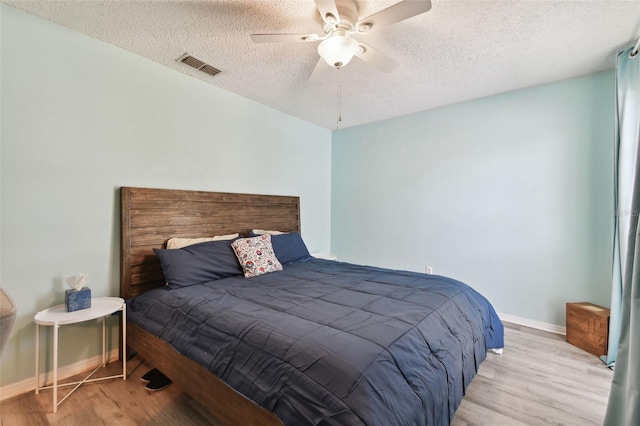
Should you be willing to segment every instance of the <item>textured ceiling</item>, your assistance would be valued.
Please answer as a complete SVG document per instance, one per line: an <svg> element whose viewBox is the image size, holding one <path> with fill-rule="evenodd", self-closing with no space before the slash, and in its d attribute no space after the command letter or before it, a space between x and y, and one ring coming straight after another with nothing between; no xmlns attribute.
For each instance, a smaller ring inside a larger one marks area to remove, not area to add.
<svg viewBox="0 0 640 426"><path fill-rule="evenodd" d="M615 52L633 42L640 33L640 1L560 1L548 0L468 1L434 0L431 11L394 25L385 30L361 36L360 40L395 59L401 66L391 74L385 74L356 58L341 70L331 70L318 83L306 80L317 62L317 43L253 44L248 35L255 33L321 33L321 20L313 0L127 1L74 0L70 1L22 1L0 0L6 4L104 41L229 91L329 129L335 129L337 124L337 87L341 85L343 128L386 119L449 104L614 68ZM211 77L176 61L185 51L221 70L217 76ZM361 18L393 4L394 0L356 1Z"/></svg>

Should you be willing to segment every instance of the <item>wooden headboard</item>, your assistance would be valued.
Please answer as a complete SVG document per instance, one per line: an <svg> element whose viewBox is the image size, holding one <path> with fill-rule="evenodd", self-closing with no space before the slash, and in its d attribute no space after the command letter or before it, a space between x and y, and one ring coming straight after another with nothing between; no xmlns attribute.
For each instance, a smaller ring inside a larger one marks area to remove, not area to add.
<svg viewBox="0 0 640 426"><path fill-rule="evenodd" d="M166 285L158 259L153 252L153 248L165 248L167 240L174 237L192 238L227 234L239 232L245 235L253 228L276 230L288 232L300 231L300 208L299 197L289 196L259 195L179 190L121 187L121 283L120 296L124 298L134 297L156 287Z"/></svg>

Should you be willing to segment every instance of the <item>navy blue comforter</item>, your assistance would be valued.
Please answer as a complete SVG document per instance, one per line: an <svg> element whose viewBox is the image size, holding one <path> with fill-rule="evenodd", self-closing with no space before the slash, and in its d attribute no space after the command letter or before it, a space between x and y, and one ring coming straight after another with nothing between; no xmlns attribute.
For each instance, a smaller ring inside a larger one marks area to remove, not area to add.
<svg viewBox="0 0 640 426"><path fill-rule="evenodd" d="M467 285L446 277L360 266L345 263L314 259L288 265L281 271L253 278L233 277L175 290L160 287L129 302L128 319L170 343L175 349L209 369L236 390L274 413L287 425L449 425L467 387L486 355L486 349L503 347L503 327L493 308L486 299Z"/></svg>

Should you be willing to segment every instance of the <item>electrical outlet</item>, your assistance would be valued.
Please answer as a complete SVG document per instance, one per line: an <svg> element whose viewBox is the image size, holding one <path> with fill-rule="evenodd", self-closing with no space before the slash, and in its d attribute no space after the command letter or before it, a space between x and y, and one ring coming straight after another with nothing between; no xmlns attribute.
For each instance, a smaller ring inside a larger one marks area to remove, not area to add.
<svg viewBox="0 0 640 426"><path fill-rule="evenodd" d="M433 274L433 267L428 265L426 266L425 267L425 274Z"/></svg>

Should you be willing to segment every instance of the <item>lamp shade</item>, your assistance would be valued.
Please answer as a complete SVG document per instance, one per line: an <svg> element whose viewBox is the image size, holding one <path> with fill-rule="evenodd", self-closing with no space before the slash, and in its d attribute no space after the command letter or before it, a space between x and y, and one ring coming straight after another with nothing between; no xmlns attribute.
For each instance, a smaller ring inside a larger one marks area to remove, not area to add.
<svg viewBox="0 0 640 426"><path fill-rule="evenodd" d="M339 68L347 64L358 50L358 43L348 35L336 34L318 44L318 53L331 67Z"/></svg>

